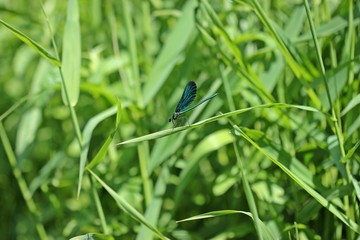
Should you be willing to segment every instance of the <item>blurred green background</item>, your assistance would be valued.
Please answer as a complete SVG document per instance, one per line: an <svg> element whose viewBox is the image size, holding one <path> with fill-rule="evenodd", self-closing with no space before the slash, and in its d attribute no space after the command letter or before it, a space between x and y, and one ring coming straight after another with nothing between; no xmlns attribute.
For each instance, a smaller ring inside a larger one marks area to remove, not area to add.
<svg viewBox="0 0 360 240"><path fill-rule="evenodd" d="M360 170L359 135L360 120L359 65L360 2L349 0L313 1L247 0L243 1L195 0L111 1L85 0L54 1L0 0L0 115L0 191L1 239L166 239L359 239ZM172 114L186 84L193 79L198 87L197 101L217 91L218 96L187 114L189 125L175 129L167 120Z"/></svg>

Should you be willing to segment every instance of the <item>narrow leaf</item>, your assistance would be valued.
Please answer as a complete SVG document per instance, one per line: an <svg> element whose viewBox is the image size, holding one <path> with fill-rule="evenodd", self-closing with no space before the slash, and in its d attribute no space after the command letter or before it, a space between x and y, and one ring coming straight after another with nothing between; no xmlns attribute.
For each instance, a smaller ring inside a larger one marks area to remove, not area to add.
<svg viewBox="0 0 360 240"><path fill-rule="evenodd" d="M61 66L61 62L55 57L46 50L39 44L23 33L5 22L1 19L0 18L0 23L4 25L6 27L18 38L26 44L31 47L36 51L42 56L46 58L51 64L57 67L59 67Z"/></svg>
<svg viewBox="0 0 360 240"><path fill-rule="evenodd" d="M143 215L142 215L129 203L124 199L117 193L104 182L94 173L90 170L89 171L95 178L106 190L116 202L121 209L130 216L140 223L144 224L146 226L155 234L161 239L167 239L165 236L150 223L145 219Z"/></svg>
<svg viewBox="0 0 360 240"><path fill-rule="evenodd" d="M68 105L67 99L69 99L71 106L75 106L78 100L79 95L80 79L81 55L81 43L80 28L78 8L78 0L68 0L67 17L64 32L63 43L62 62L63 60L62 72L64 80L65 87L62 87L62 97L64 105Z"/></svg>
<svg viewBox="0 0 360 240"><path fill-rule="evenodd" d="M79 198L80 193L82 180L84 172L85 164L86 164L89 147L92 134L97 125L105 119L115 114L116 112L116 107L112 107L112 108L106 110L102 112L95 116L91 119L89 121L85 127L83 132L82 145L82 149L80 159L79 177L78 190L77 194ZM112 142L107 140L105 144L106 148L102 147L100 151L100 152L104 154L104 151L107 150L107 146Z"/></svg>

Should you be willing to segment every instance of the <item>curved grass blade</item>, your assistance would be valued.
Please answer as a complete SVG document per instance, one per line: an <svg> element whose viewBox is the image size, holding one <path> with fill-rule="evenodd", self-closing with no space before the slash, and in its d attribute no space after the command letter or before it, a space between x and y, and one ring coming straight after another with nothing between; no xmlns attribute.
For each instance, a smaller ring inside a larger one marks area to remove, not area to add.
<svg viewBox="0 0 360 240"><path fill-rule="evenodd" d="M116 145L120 145L131 144L160 138L177 133L178 132L199 127L208 123L216 121L220 119L226 118L237 115L247 112L251 110L269 108L293 108L308 111L320 113L330 118L330 115L312 107L300 105L294 105L282 103L268 103L270 104L265 104L257 106L241 109L229 112L212 117L198 122L191 125L185 126L177 127L173 129L168 129L149 134L139 137L124 141L116 144Z"/></svg>
<svg viewBox="0 0 360 240"><path fill-rule="evenodd" d="M0 116L0 121L2 121L8 116L11 114L17 109L28 101L33 99L39 96L42 92L37 92L39 93L30 94L21 98L15 103L7 110L3 113Z"/></svg>
<svg viewBox="0 0 360 240"><path fill-rule="evenodd" d="M83 133L82 146L83 146L80 158L79 179L78 186L77 197L79 197L81 189L81 185L88 153L90 142L93 131L99 123L103 121L105 119L115 114L116 114L117 110L116 107L112 107L108 109L91 118L85 127ZM107 147L110 143L113 137L109 137L103 146L100 150L100 153L98 153L96 159L98 159L100 154L100 156L104 156L101 154L105 154ZM98 163L97 162L91 162L92 166L96 163Z"/></svg>
<svg viewBox="0 0 360 240"><path fill-rule="evenodd" d="M90 162L86 167L87 169L91 169L101 162L105 156L106 152L107 153L109 146L112 141L117 130L119 126L121 118L121 103L119 99L117 99L117 108L116 125L114 131L110 134L105 142L102 146L101 148L96 155Z"/></svg>
<svg viewBox="0 0 360 240"><path fill-rule="evenodd" d="M175 222L180 223L190 221L199 220L204 219L217 217L235 214L241 214L246 215L250 217L254 220L255 220L252 214L249 212L234 210L222 210L218 211L214 211L201 214L185 219L177 221ZM261 232L263 233L264 237L264 239L277 239L267 226L266 226L264 222L259 219L258 219L260 226Z"/></svg>
<svg viewBox="0 0 360 240"><path fill-rule="evenodd" d="M338 209L333 203L324 197L319 193L312 187L302 179L302 177L292 171L279 160L273 153L262 147L256 142L248 136L252 133L252 131L244 128L242 129L235 125L233 125L234 130L235 130L247 141L262 153L262 154L268 158L275 164L283 171L295 182L310 195L320 204L331 212L335 216L355 232L360 233L360 225L352 220Z"/></svg>
<svg viewBox="0 0 360 240"><path fill-rule="evenodd" d="M61 66L61 62L55 57L53 56L39 44L23 33L5 22L1 19L0 18L0 23L4 25L7 28L18 38L26 44L31 47L36 51L42 56L46 58L51 64L57 67L59 67Z"/></svg>
<svg viewBox="0 0 360 240"><path fill-rule="evenodd" d="M112 240L116 239L112 236L104 234L94 233L88 233L84 235L80 235L72 238L69 240Z"/></svg>
<svg viewBox="0 0 360 240"><path fill-rule="evenodd" d="M163 234L144 218L144 216L140 213L130 204L104 182L94 173L90 170L88 170L94 177L111 196L116 202L121 209L131 217L133 218L140 223L144 224L146 226L156 235L161 239L168 239Z"/></svg>
<svg viewBox="0 0 360 240"><path fill-rule="evenodd" d="M190 221L199 220L204 219L211 218L228 215L237 214L243 214L253 218L252 214L249 212L234 210L221 210L219 211L213 211L201 214L195 216L180 220L176 221L176 223L180 223Z"/></svg>

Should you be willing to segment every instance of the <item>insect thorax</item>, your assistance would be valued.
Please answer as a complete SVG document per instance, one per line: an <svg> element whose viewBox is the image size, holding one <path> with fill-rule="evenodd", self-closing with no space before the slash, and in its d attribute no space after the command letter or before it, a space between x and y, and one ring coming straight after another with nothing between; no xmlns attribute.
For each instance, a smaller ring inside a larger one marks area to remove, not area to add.
<svg viewBox="0 0 360 240"><path fill-rule="evenodd" d="M181 114L178 112L174 112L170 118L169 117L169 122L172 121L176 120L179 116Z"/></svg>

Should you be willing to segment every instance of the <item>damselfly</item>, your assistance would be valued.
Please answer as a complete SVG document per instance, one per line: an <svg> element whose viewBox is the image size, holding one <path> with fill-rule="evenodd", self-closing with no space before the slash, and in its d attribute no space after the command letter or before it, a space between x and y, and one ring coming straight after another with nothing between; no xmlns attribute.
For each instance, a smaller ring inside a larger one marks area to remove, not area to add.
<svg viewBox="0 0 360 240"><path fill-rule="evenodd" d="M195 82L194 81L190 81L186 86L182 95L176 107L175 111L172 115L168 120L168 121L173 123L174 126L176 126L176 120L177 120L182 117L180 116L183 114L195 108L205 102L217 96L217 92L208 97L203 99L199 102L193 106L189 107L190 105L194 100L196 96L197 92L197 87Z"/></svg>

